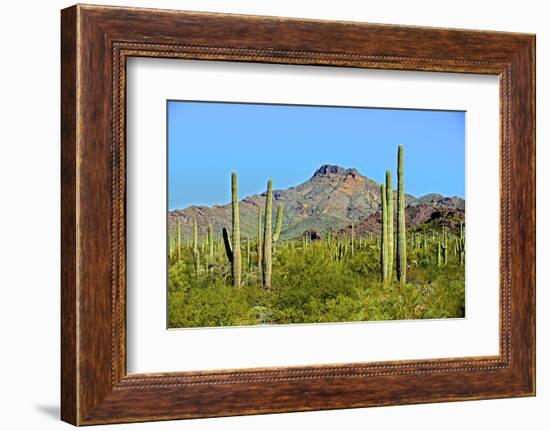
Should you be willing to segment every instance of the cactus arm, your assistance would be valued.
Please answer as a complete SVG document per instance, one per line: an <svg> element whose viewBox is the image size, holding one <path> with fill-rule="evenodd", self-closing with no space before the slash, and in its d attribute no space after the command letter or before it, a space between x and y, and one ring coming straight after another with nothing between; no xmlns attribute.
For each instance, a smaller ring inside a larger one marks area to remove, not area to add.
<svg viewBox="0 0 550 431"><path fill-rule="evenodd" d="M232 250L231 241L229 237L229 234L225 226L222 230L222 234L224 246L227 258L231 264L233 261L233 254Z"/></svg>
<svg viewBox="0 0 550 431"><path fill-rule="evenodd" d="M279 238L281 231L282 227L283 211L283 204L279 204L277 210L275 229L273 236L273 242L276 242Z"/></svg>

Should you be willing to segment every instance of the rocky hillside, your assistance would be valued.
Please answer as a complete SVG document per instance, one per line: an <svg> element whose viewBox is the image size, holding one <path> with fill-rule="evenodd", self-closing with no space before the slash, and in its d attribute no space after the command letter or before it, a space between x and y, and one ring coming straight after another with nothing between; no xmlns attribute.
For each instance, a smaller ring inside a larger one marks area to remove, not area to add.
<svg viewBox="0 0 550 431"><path fill-rule="evenodd" d="M274 190L274 200L273 204L274 216L279 203L284 205L283 227L281 235L283 239L298 237L307 231L322 233L329 229L336 231L344 229L352 223L358 226L359 232L363 231L374 232L379 230L380 184L362 175L355 169L347 169L332 165L322 165L310 179L299 185L283 190ZM422 224L438 217L444 219L449 216L464 218L464 200L456 197L448 198L434 193L418 198L406 195L408 225ZM169 212L169 230L174 231L178 219L182 222L183 233L189 233L193 218L205 230L208 224L213 224L215 232L220 232L223 227L230 227L231 213L231 204L211 207L201 206L192 206L185 209ZM258 210L264 207L266 193L249 196L241 200L239 206L242 237L256 237Z"/></svg>
<svg viewBox="0 0 550 431"><path fill-rule="evenodd" d="M410 201L406 207L405 215L406 217L406 226L410 229L417 230L421 230L429 227L438 229L445 227L457 233L465 217L465 201L457 197L448 198L438 194L430 194ZM355 225L355 230L359 235L367 233L380 233L382 227L380 216L380 209L370 215L359 223ZM396 224L397 222L397 214L394 212L394 218ZM344 230L349 231L351 226L349 224Z"/></svg>

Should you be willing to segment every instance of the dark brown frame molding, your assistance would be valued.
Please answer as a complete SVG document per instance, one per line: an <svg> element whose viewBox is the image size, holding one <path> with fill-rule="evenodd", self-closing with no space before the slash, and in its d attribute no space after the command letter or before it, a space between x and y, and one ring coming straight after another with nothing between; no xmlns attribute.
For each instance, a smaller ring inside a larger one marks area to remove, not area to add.
<svg viewBox="0 0 550 431"><path fill-rule="evenodd" d="M535 35L399 26L159 10L77 5L62 11L61 42L62 55L61 136L62 241L61 419L76 425L313 410L525 396L535 395ZM388 69L492 74L500 76L501 151L500 354L494 357L468 357L427 360L277 368L128 375L126 371L125 329L125 162L126 142L125 135L126 59L131 56Z"/></svg>

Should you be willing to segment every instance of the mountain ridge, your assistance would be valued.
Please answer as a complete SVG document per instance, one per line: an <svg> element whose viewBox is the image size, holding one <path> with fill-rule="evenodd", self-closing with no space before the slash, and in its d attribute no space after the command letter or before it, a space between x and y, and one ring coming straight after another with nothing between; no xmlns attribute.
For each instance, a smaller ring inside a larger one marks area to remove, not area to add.
<svg viewBox="0 0 550 431"><path fill-rule="evenodd" d="M364 175L354 168L346 168L336 165L322 164L309 179L300 184L284 189L273 190L273 207L274 215L280 203L284 206L281 239L298 238L306 232L325 232L329 229L335 231L344 229L352 224L356 225L366 232L378 231L378 227L373 218L379 217L380 201L380 184ZM169 230L174 233L178 219L182 224L184 236L189 235L193 218L197 221L201 232L205 232L208 224L212 224L217 235L225 227L229 228L231 224L231 203L209 206L195 205L169 212L168 217ZM454 217L464 217L465 200L457 196L447 197L434 192L418 197L406 194L406 207L417 216L408 218L409 224L426 223L437 210L441 214L445 210ZM263 215L266 191L247 196L239 201L239 205L241 236L253 238L257 236L257 221L259 208ZM394 200L398 192L394 189Z"/></svg>

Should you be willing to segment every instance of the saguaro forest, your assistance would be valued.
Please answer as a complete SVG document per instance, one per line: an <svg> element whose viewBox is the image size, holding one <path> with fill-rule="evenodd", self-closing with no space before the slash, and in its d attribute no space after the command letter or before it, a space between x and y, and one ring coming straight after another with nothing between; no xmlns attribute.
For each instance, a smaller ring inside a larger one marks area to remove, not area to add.
<svg viewBox="0 0 550 431"><path fill-rule="evenodd" d="M384 183L379 184L354 168L323 164L302 183L281 190L266 172L265 189L248 196L239 196L239 171L232 172L225 185L231 192L230 203L211 206L193 206L168 212L168 306L169 328L200 327L419 319L465 317L465 201L461 198L432 193L416 197L408 193L407 145L398 145L386 150L394 153L395 166L387 166ZM392 178L392 169L397 172L397 178Z"/></svg>

